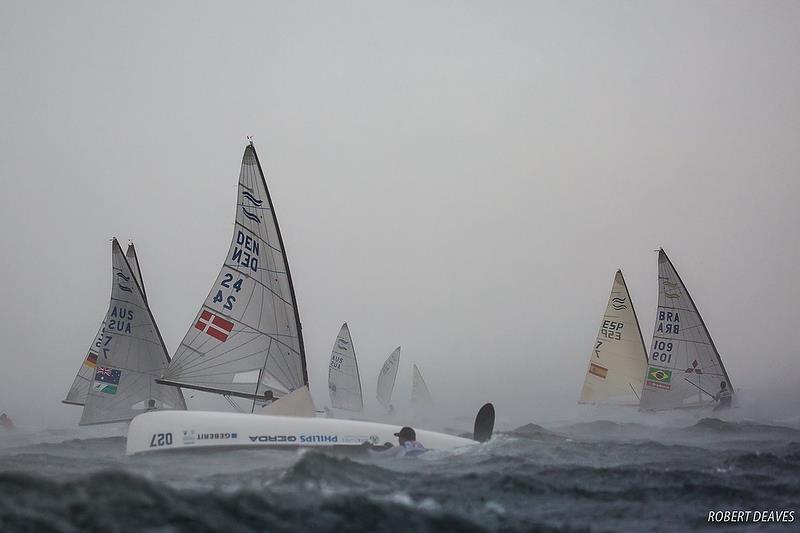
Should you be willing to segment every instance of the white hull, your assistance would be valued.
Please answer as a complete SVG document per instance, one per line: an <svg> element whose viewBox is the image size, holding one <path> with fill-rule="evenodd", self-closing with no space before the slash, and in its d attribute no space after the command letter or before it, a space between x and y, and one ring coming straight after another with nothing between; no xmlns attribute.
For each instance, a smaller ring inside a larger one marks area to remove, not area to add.
<svg viewBox="0 0 800 533"><path fill-rule="evenodd" d="M400 426L365 421L324 418L308 418L220 412L186 411L156 411L135 416L129 427L126 451L128 455L161 450L181 450L203 448L311 448L356 447L367 441L377 444L388 442L398 444L394 433L399 432ZM429 449L446 450L477 444L473 440L426 430L416 430L417 440Z"/></svg>

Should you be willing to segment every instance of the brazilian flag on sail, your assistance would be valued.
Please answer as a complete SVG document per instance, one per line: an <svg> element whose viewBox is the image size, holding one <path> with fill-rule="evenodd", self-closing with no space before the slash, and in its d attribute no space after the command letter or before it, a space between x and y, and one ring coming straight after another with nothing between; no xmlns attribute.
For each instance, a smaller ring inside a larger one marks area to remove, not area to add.
<svg viewBox="0 0 800 533"><path fill-rule="evenodd" d="M671 389L672 370L669 370L656 367L649 367L647 375L646 385L653 386L651 387L667 390Z"/></svg>

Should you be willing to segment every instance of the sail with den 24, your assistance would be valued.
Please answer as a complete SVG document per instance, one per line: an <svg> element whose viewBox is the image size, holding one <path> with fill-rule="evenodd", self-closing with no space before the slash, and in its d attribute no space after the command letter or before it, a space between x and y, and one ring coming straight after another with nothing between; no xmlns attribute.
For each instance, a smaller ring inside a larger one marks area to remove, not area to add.
<svg viewBox="0 0 800 533"><path fill-rule="evenodd" d="M286 254L274 209L254 146L251 142L245 148L240 169L234 231L224 264L159 383L218 394L255 400L263 397L288 399L290 394L296 391L295 399L307 389L308 380L300 320ZM275 404L287 405L287 401L279 400Z"/></svg>

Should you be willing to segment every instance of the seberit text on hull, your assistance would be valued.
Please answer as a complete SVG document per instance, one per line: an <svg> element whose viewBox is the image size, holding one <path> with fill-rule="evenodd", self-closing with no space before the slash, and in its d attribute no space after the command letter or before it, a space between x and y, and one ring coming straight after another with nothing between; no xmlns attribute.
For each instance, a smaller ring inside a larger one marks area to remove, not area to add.
<svg viewBox="0 0 800 533"><path fill-rule="evenodd" d="M147 412L134 418L129 427L126 451L128 455L167 450L252 448L323 448L360 447L366 442L376 445L387 443L397 444L398 426L367 421L268 415L260 414L195 411L176 411ZM417 440L430 450L448 450L478 444L475 440L427 430L416 429Z"/></svg>

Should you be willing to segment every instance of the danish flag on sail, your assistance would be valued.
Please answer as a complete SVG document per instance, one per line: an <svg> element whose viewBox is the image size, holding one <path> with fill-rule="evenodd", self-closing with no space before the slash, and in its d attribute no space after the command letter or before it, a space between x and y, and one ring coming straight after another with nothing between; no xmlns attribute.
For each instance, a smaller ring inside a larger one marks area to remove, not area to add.
<svg viewBox="0 0 800 533"><path fill-rule="evenodd" d="M224 342L228 339L229 335L233 328L234 323L212 313L207 310L203 310L195 326L199 330L209 335L222 342Z"/></svg>

